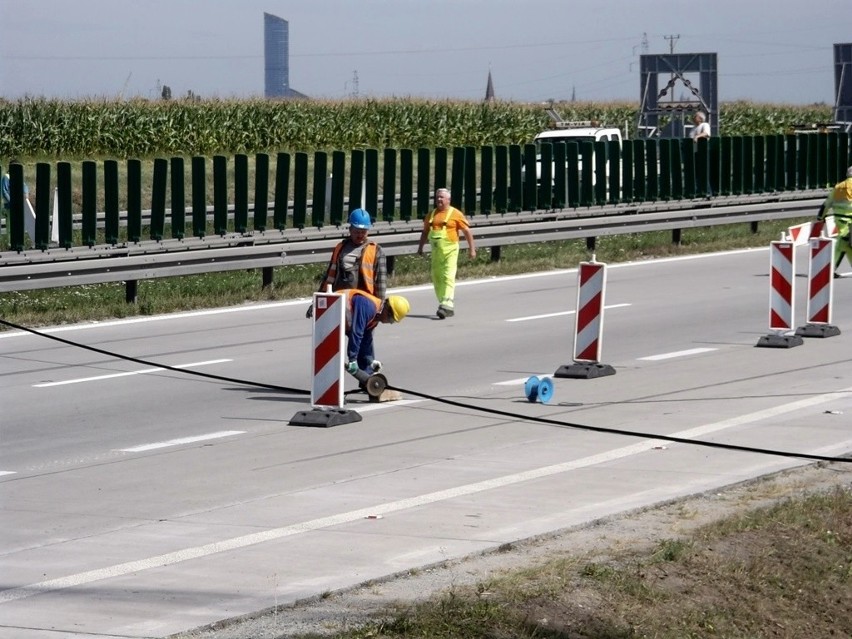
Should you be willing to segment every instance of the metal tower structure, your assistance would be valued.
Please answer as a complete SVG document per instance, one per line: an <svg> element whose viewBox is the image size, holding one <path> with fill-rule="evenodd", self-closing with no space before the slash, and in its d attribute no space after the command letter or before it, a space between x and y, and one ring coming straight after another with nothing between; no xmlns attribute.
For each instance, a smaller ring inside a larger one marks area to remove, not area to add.
<svg viewBox="0 0 852 639"><path fill-rule="evenodd" d="M704 111L713 135L718 135L718 81L716 53L665 54L649 54L640 56L640 90L641 102L638 126L639 135L643 137L685 137L689 120L696 111ZM685 98L674 96L679 87L690 92ZM688 74L698 75L698 86L689 79Z"/></svg>
<svg viewBox="0 0 852 639"><path fill-rule="evenodd" d="M834 44L834 65L835 87L834 122L842 126L846 132L852 131L852 42L843 44Z"/></svg>

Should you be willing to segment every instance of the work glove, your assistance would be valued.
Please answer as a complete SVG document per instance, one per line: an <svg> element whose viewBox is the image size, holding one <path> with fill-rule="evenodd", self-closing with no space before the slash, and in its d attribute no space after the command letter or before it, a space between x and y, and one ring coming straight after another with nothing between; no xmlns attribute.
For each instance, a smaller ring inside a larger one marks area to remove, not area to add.
<svg viewBox="0 0 852 639"><path fill-rule="evenodd" d="M378 360L374 360L370 363L369 367L373 373L378 373L382 368L382 363Z"/></svg>
<svg viewBox="0 0 852 639"><path fill-rule="evenodd" d="M354 375L358 372L359 368L357 362L355 361L350 361L346 366L346 370L349 374Z"/></svg>
<svg viewBox="0 0 852 639"><path fill-rule="evenodd" d="M311 304L308 308L305 315L306 318L312 318L313 316L313 305Z"/></svg>

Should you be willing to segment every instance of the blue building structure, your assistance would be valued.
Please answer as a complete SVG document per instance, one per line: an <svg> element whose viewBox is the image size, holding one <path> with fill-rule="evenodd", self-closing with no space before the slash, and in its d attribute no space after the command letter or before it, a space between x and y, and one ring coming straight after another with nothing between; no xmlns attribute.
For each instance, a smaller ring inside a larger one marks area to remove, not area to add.
<svg viewBox="0 0 852 639"><path fill-rule="evenodd" d="M286 19L264 12L264 44L265 88L264 94L266 98L303 98L308 97L292 89L289 80L289 24Z"/></svg>

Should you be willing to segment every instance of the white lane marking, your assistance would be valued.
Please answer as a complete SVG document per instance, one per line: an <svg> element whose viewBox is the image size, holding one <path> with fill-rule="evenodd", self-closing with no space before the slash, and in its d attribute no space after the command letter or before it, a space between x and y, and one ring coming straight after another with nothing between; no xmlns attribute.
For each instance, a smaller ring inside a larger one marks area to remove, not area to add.
<svg viewBox="0 0 852 639"><path fill-rule="evenodd" d="M16 471L0 471L0 476L16 474Z"/></svg>
<svg viewBox="0 0 852 639"><path fill-rule="evenodd" d="M719 350L716 348L695 348L679 351L637 358L640 360L647 361L657 361L705 353Z"/></svg>
<svg viewBox="0 0 852 639"><path fill-rule="evenodd" d="M397 400L386 402L375 403L364 406L354 406L352 407L356 412L361 413L390 408L424 402L429 400L423 399L404 399L402 400Z"/></svg>
<svg viewBox="0 0 852 639"><path fill-rule="evenodd" d="M577 312L574 310L546 314L507 319L506 322L518 322L534 320L547 318L566 315L571 315ZM604 310L612 309L631 306L631 303L620 303L622 304L605 305Z"/></svg>
<svg viewBox="0 0 852 639"><path fill-rule="evenodd" d="M529 377L519 378L498 382L493 382L492 385L497 386L510 386L521 385L525 384L529 378ZM534 375L540 379L543 377L548 377L553 374L546 373Z"/></svg>
<svg viewBox="0 0 852 639"><path fill-rule="evenodd" d="M136 446L119 450L119 452L142 452L169 447L233 436L246 433L244 431L221 431L203 435L181 438Z"/></svg>
<svg viewBox="0 0 852 639"><path fill-rule="evenodd" d="M663 441L650 439L587 457L403 499L258 532L107 567L0 591L0 605L39 594L73 587L154 568L160 568L207 556L360 520L369 516L384 515L496 489L614 461L652 450ZM684 438L707 434L751 423L786 413L852 396L852 386L835 392L819 395L760 411L674 433L672 436Z"/></svg>
<svg viewBox="0 0 852 639"><path fill-rule="evenodd" d="M168 369L160 367L154 367L148 369L110 374L83 378L79 378L55 382L47 382L32 385L35 388L41 388L96 381L136 375L140 375L163 371ZM180 369L205 366L233 361L232 359L218 359L206 361L176 365L172 367Z"/></svg>

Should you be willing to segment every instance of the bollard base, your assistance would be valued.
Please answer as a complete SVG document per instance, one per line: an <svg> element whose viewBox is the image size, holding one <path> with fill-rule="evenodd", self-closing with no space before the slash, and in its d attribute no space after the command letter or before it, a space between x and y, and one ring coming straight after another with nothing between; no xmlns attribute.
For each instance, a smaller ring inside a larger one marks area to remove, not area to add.
<svg viewBox="0 0 852 639"><path fill-rule="evenodd" d="M828 324L821 324L809 323L804 326L797 328L796 335L803 337L825 338L835 336L841 333L839 327Z"/></svg>
<svg viewBox="0 0 852 639"><path fill-rule="evenodd" d="M362 421L362 417L357 411L344 409L327 409L315 408L309 411L300 411L289 421L289 425L301 426L324 427L326 428L351 423Z"/></svg>
<svg viewBox="0 0 852 639"><path fill-rule="evenodd" d="M791 348L797 346L802 345L803 341L801 337L797 335L788 335L771 334L761 337L755 347L786 348Z"/></svg>
<svg viewBox="0 0 852 639"><path fill-rule="evenodd" d="M560 366L554 374L554 377L561 378L588 379L611 375L616 373L615 369L610 365L593 362L574 362L573 364Z"/></svg>

